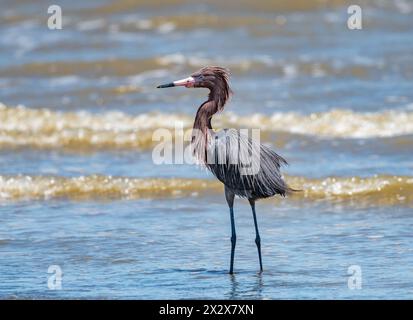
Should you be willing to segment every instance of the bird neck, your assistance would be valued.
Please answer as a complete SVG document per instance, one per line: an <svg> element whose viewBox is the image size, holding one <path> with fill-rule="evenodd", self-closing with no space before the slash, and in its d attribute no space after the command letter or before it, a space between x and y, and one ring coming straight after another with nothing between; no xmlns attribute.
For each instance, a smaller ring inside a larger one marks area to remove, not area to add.
<svg viewBox="0 0 413 320"><path fill-rule="evenodd" d="M202 132L206 132L208 129L212 129L211 122L212 116L216 113L223 110L226 102L228 98L228 89L223 89L219 86L216 88L211 89L208 96L208 100L203 103L199 108L196 115L194 124L193 128L201 130Z"/></svg>
<svg viewBox="0 0 413 320"><path fill-rule="evenodd" d="M207 160L207 145L212 133L211 134L212 129L211 122L212 117L218 110L216 103L212 100L208 100L201 105L198 110L195 119L193 127L191 144L193 148L193 153L200 163L206 164Z"/></svg>
<svg viewBox="0 0 413 320"><path fill-rule="evenodd" d="M196 115L193 127L192 138L193 153L200 163L207 163L207 148L208 142L212 134L212 129L211 120L214 114L222 110L228 98L228 90L223 91L218 89L219 90L211 90L208 97L208 100L203 103L199 108Z"/></svg>
<svg viewBox="0 0 413 320"><path fill-rule="evenodd" d="M193 128L196 129L200 130L205 133L208 129L212 129L211 122L212 117L218 110L216 102L212 100L207 100L209 101L204 102L199 108L196 115Z"/></svg>
<svg viewBox="0 0 413 320"><path fill-rule="evenodd" d="M211 89L210 88L210 92L208 96L208 101L212 101L214 104L216 109L215 113L219 111L222 111L229 97L230 91L229 87L226 85L222 83L218 83L216 86Z"/></svg>

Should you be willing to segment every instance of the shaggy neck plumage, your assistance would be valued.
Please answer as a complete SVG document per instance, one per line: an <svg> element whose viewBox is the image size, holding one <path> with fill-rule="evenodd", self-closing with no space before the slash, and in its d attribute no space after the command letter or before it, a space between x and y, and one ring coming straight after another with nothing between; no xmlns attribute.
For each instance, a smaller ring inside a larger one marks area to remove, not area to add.
<svg viewBox="0 0 413 320"><path fill-rule="evenodd" d="M204 102L199 108L196 115L193 127L192 138L192 145L195 157L197 158L200 163L207 164L207 146L209 142L209 138L211 135L211 128L212 130L211 121L213 115L220 111L222 111L231 93L228 83L228 74L219 69L216 74L216 81L204 86L210 90L207 101Z"/></svg>
<svg viewBox="0 0 413 320"><path fill-rule="evenodd" d="M217 86L217 88L211 89L208 96L208 100L203 103L199 108L196 115L193 128L201 130L202 132L206 132L208 129L212 129L211 122L212 117L214 114L223 110L226 102L228 101L230 91L227 85L223 86Z"/></svg>

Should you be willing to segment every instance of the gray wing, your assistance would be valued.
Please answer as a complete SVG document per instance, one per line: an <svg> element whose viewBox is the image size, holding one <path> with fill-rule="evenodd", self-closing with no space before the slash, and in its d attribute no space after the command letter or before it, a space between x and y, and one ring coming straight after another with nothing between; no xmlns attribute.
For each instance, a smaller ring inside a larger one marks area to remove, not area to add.
<svg viewBox="0 0 413 320"><path fill-rule="evenodd" d="M250 137L239 130L231 129L225 129L212 135L207 148L207 168L222 182L237 195L252 199L265 198L279 194L283 196L290 191L280 172L280 167L287 164L286 160L270 149L259 142L259 138Z"/></svg>

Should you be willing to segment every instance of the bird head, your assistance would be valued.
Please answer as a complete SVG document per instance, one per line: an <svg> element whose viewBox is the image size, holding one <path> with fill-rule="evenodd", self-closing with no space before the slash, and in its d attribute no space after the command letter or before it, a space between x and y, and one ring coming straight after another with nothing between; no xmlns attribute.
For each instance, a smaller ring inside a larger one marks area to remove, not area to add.
<svg viewBox="0 0 413 320"><path fill-rule="evenodd" d="M222 67L214 66L206 66L192 74L188 77L183 79L164 84L157 86L157 88L165 88L172 87L183 86L187 88L206 88L210 90L210 99L216 101L216 102L220 110L228 99L232 92L229 86L229 80L230 74L228 69Z"/></svg>
<svg viewBox="0 0 413 320"><path fill-rule="evenodd" d="M207 88L212 90L218 87L229 87L228 83L229 81L229 70L225 68L216 66L207 66L197 71L186 78L168 83L157 86L157 88L165 88L179 86L184 86L188 88Z"/></svg>

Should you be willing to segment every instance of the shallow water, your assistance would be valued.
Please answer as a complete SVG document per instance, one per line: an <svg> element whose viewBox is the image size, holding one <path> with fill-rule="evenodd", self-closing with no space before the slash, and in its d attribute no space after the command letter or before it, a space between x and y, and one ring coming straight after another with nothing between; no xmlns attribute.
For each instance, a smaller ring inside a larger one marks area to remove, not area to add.
<svg viewBox="0 0 413 320"><path fill-rule="evenodd" d="M411 298L413 279L407 271L413 262L410 236L413 223L410 210L398 207L388 208L364 209L343 205L330 205L313 203L291 204L287 201L275 206L267 201L259 203L258 210L262 236L264 273L258 274L258 259L255 246L252 218L246 203L239 201L236 206L236 219L238 236L235 264L236 273L233 277L227 274L229 260L228 217L222 196L191 199L99 202L81 202L59 201L6 204L1 207L1 235L2 269L0 289L4 297L68 298L72 297L95 298L255 298L260 299L289 298ZM47 288L47 267L57 263L63 270L62 290L52 291ZM362 290L348 289L348 269L352 264L362 267Z"/></svg>
<svg viewBox="0 0 413 320"><path fill-rule="evenodd" d="M62 1L63 30L47 30L47 1L3 1L0 16L0 298L205 298L304 299L410 298L413 292L412 255L413 160L413 41L413 4L408 1L360 1L363 12L363 31L349 31L346 26L348 1L236 1L156 1ZM182 78L208 63L231 68L234 96L224 112L213 119L214 127L260 128L262 142L276 149L291 163L284 171L291 186L304 190L288 198L259 201L258 210L265 273L259 274L252 217L246 200L236 200L237 244L234 276L228 276L230 219L221 186L205 171L188 164L154 165L152 133L160 127L174 129L177 122L190 129L198 105L205 99L206 91L181 89L155 90L158 84ZM62 290L48 289L48 266L59 265L63 271ZM350 290L348 268L355 265L362 269L362 289Z"/></svg>

